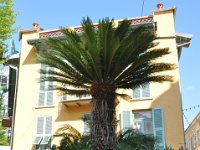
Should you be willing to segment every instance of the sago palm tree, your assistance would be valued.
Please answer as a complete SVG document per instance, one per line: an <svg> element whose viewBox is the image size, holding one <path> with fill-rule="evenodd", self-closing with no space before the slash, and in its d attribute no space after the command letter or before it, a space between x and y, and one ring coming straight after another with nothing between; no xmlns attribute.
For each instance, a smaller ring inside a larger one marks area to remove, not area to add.
<svg viewBox="0 0 200 150"><path fill-rule="evenodd" d="M123 21L118 27L114 28L114 21L106 18L99 21L98 30L95 30L92 22L88 17L82 20L82 26L83 32L79 34L68 29L62 29L64 36L60 38L49 38L44 41L45 47L49 50L41 51L38 55L38 61L56 69L52 70L41 70L41 74L50 74L41 81L53 81L59 83L52 88L65 94L81 96L90 95L92 96L91 107L91 135L92 147L96 150L115 149L117 142L115 130L115 102L116 96L120 96L122 94L116 92L117 89L131 89L140 85L151 82L158 82L169 81L173 78L168 75L159 74L159 72L170 70L175 67L171 64L162 62L158 63L155 60L165 55L170 53L168 48L160 49L154 47L159 44L153 42L156 38L152 30L148 30L145 26L138 27L137 29L132 29L128 21Z"/></svg>

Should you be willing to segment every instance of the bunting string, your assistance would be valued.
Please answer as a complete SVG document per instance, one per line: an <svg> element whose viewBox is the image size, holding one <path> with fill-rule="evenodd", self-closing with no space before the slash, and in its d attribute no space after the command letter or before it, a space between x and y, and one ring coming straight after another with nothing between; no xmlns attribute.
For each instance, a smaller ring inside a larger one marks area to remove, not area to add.
<svg viewBox="0 0 200 150"><path fill-rule="evenodd" d="M200 108L200 105L196 105L185 109L182 109L182 111L189 111L195 109Z"/></svg>

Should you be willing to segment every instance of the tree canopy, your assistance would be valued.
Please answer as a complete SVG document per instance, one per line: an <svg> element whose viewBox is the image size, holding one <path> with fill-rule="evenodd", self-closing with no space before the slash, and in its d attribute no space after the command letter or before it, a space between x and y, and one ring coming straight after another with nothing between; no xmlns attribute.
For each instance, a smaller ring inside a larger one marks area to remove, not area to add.
<svg viewBox="0 0 200 150"><path fill-rule="evenodd" d="M9 39L13 34L13 33L17 32L15 31L17 30L12 27L16 20L16 15L13 9L14 1L12 0L0 0L0 59L2 59L4 51L5 51L6 47L5 41Z"/></svg>
<svg viewBox="0 0 200 150"><path fill-rule="evenodd" d="M127 20L123 21L118 27L114 27L114 21L107 18L100 20L98 26L98 30L95 30L92 21L88 18L82 20L82 27L83 31L81 34L74 32L69 29L63 29L64 36L61 38L51 38L44 41L44 47L48 50L42 51L41 50L38 56L38 61L54 69L41 68L42 81L54 81L58 83L53 89L58 90L64 94L73 94L79 96L90 95L92 96L91 107L91 137L92 149L99 150L115 150L117 143L117 139L115 130L116 120L115 116L116 96L123 94L116 93L116 89L129 89L151 82L155 82L172 81L172 76L159 73L174 69L174 64L156 61L158 59L170 53L168 48L157 48L158 43L154 43L156 36L153 31L148 29L144 26L133 29ZM46 74L49 76L44 76Z"/></svg>

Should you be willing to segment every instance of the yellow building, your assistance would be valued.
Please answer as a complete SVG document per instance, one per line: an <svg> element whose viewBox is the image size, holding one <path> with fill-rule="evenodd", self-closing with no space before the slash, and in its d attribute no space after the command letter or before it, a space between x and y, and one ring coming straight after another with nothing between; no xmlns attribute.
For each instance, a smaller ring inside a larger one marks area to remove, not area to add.
<svg viewBox="0 0 200 150"><path fill-rule="evenodd" d="M200 150L200 122L199 124L200 120L200 111L195 118L194 118L192 122L188 127L185 132L185 136L186 146L187 150Z"/></svg>
<svg viewBox="0 0 200 150"><path fill-rule="evenodd" d="M17 99L15 105L13 124L12 149L16 150L43 149L48 148L48 142L57 129L61 127L65 124L70 124L83 134L87 129L81 118L84 114L90 113L90 104L91 98L87 97L81 98L69 96L58 96L57 92L47 91L43 91L43 87L48 85L49 83L42 84L37 81L40 77L39 70L43 65L36 63L35 59L37 54L41 47L41 42L43 38L52 37L56 37L63 36L59 29L45 31L39 28L37 23L34 23L34 28L29 30L24 30L20 32L21 46L20 60L18 78ZM179 60L181 53L183 47L189 47L191 37L187 35L175 32L174 24L176 12L176 8L164 9L161 7L157 10L152 12L152 15L128 19L133 27L135 27L141 24L146 24L157 34L159 46L163 48L168 47L172 53L158 60L176 64L177 68L172 71L166 72L170 75L173 75L174 82L158 83L142 86L136 89L130 90L119 90L123 93L131 94L132 98L128 101L121 99L116 109L117 118L120 120L117 130L127 127L137 128L140 132L147 134L152 134L159 138L158 149L163 150L166 144L176 149L184 145L184 134L182 114L182 106L180 90L179 69ZM81 27L71 27L71 29L81 34L82 31ZM114 20L115 26L118 26L122 20ZM56 139L51 141L51 145L60 143Z"/></svg>

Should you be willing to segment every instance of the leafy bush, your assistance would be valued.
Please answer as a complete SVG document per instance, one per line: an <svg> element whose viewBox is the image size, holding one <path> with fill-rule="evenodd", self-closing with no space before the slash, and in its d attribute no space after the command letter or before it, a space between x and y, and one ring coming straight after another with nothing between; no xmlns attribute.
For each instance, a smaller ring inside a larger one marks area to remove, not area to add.
<svg viewBox="0 0 200 150"><path fill-rule="evenodd" d="M90 135L82 135L75 129L69 125L65 125L65 126L57 130L56 134L53 136L56 137L61 136L62 138L60 142L60 146L57 146L56 148L55 144L52 148L52 150L91 150L91 148ZM154 149L154 145L156 141L153 137L154 136L146 135L142 134L133 129L129 129L129 130L124 131L126 132L121 131L117 134L118 142L117 147L116 145L116 150L152 150Z"/></svg>

